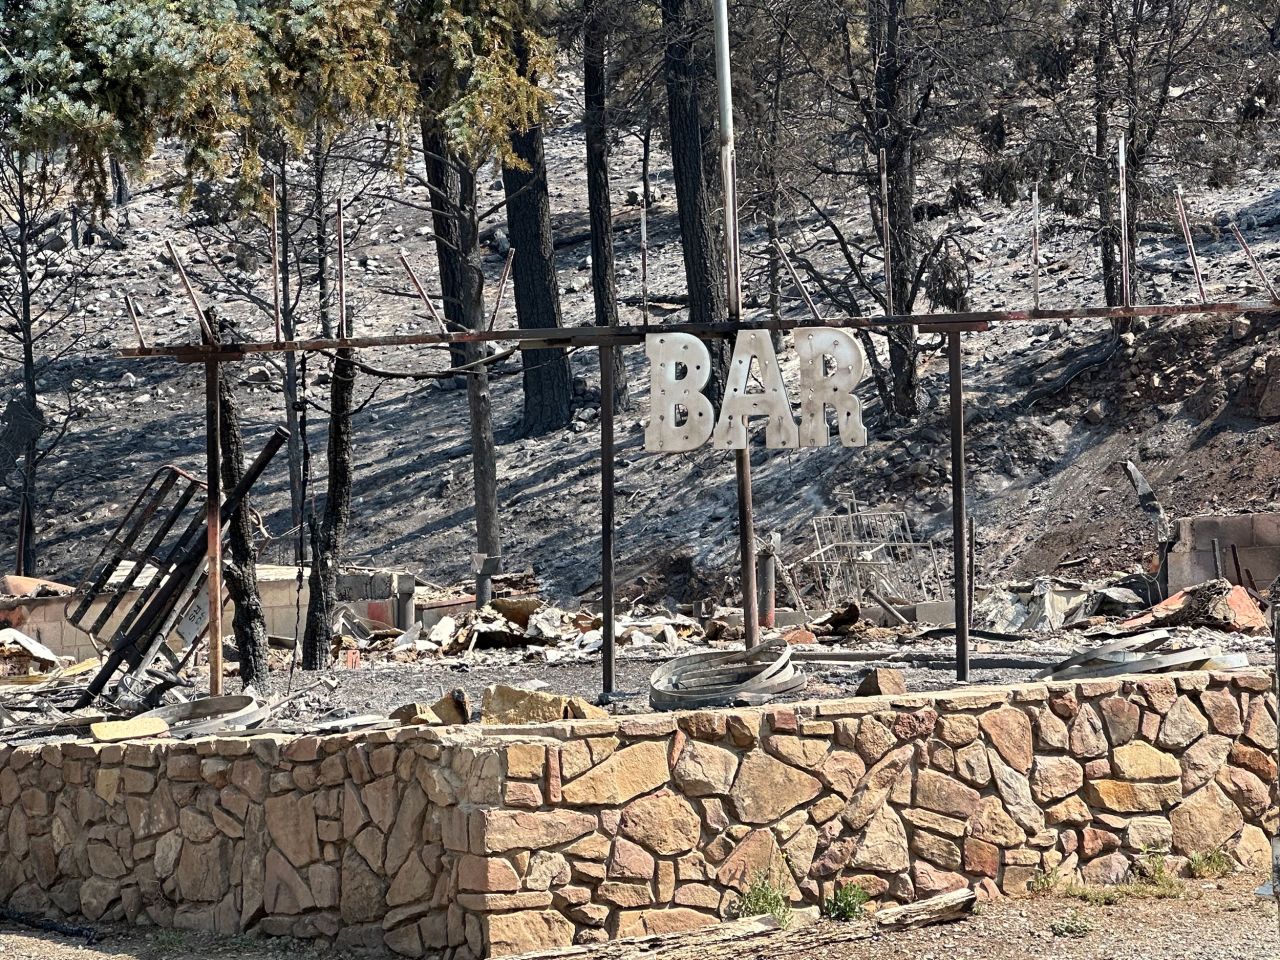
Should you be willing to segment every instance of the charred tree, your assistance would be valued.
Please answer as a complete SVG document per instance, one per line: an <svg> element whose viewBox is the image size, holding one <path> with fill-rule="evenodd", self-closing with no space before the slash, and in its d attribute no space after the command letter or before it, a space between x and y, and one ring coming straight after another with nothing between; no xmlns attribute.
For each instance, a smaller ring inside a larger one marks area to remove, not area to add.
<svg viewBox="0 0 1280 960"><path fill-rule="evenodd" d="M591 244L591 272L595 319L597 326L618 326L617 296L610 187L606 59L607 55L608 25L600 0L584 0L584 127L587 160L586 168ZM611 353L614 370L615 406L622 409L630 407L623 350L618 346Z"/></svg>
<svg viewBox="0 0 1280 960"><path fill-rule="evenodd" d="M727 317L721 258L712 225L708 182L704 168L700 101L698 89L699 77L703 71L697 60L694 42L695 27L711 22L697 6L697 0L662 0L662 19L666 37L664 52L664 76L667 94L670 143L689 304L689 321L696 324L723 322ZM713 404L721 401L730 353L728 341L717 340L709 345L713 367L706 391Z"/></svg>
<svg viewBox="0 0 1280 960"><path fill-rule="evenodd" d="M562 326L542 128L539 123L511 132L511 149L519 163L504 163L502 176L506 200L508 235L514 249L513 284L518 326L523 329L558 328ZM541 435L568 425L572 416L572 379L567 353L559 349L522 351L524 399L521 433L526 436ZM516 38L518 63L521 75L536 83L521 33Z"/></svg>
<svg viewBox="0 0 1280 960"><path fill-rule="evenodd" d="M265 681L268 674L268 637L256 573L256 551L253 540L252 509L247 494L230 518L226 533L228 550L223 553L223 569L226 586L233 602L233 632L239 655L240 678L244 688ZM230 378L222 375L219 379L219 435L222 452L221 464L223 488L231 491L242 481L245 471L244 443L240 424L239 407ZM217 319L210 315L210 329L217 329Z"/></svg>
<svg viewBox="0 0 1280 960"><path fill-rule="evenodd" d="M350 498L352 482L352 415L356 371L353 349L343 348L336 351L332 379L327 450L329 475L323 513L320 519L313 515L308 519L312 553L307 620L303 644L303 667L309 671L329 667L332 624L337 601L336 584L350 512Z"/></svg>
<svg viewBox="0 0 1280 960"><path fill-rule="evenodd" d="M445 320L451 328L462 329L465 325L462 290L462 266L459 249L457 214L459 206L459 189L458 176L453 164L447 138L434 121L424 117L420 123L426 176L431 197L432 223ZM455 346L450 351L452 366L465 364L465 350Z"/></svg>

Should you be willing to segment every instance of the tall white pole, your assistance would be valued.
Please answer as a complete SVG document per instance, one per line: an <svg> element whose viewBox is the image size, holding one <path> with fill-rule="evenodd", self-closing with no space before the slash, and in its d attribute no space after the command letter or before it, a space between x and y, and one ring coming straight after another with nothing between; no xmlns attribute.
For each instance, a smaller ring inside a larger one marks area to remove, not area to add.
<svg viewBox="0 0 1280 960"><path fill-rule="evenodd" d="M724 238L728 317L731 322L741 322L741 278L736 191L736 176L728 22L728 0L713 0L720 137L720 154L724 200ZM756 588L756 567L750 455L748 447L735 451L735 460L739 521L740 570L745 646L749 649L757 644L759 636Z"/></svg>

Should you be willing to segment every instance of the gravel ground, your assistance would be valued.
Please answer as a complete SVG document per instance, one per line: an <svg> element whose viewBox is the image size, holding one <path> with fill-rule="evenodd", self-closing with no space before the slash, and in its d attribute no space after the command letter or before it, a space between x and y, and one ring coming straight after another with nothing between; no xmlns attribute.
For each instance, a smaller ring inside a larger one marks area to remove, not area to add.
<svg viewBox="0 0 1280 960"><path fill-rule="evenodd" d="M323 676L333 678L340 685L332 694L322 688L281 709L277 716L281 720L303 720L364 714L386 714L408 701L432 701L458 686L466 690L477 709L485 686L498 683L525 687L545 682L547 692L578 695L595 702L600 696L603 666L598 658L572 664L550 664L503 658L502 662L444 663L425 661L414 664L373 664L357 670L335 669L322 674L294 673L293 689L304 687ZM908 690L923 691L956 687L954 671L941 654L927 654L925 659L911 663L883 661L835 667L805 665L809 681L799 693L775 701L834 698L851 695L872 666L893 666L904 670ZM1015 656L978 655L972 659L971 682L976 685L1011 683L1025 680L1062 657L1055 655L1019 654ZM614 710L620 713L648 711L648 678L662 660L621 659L617 662ZM287 672L272 677L271 696L282 696L289 688Z"/></svg>
<svg viewBox="0 0 1280 960"><path fill-rule="evenodd" d="M577 956L582 960L647 956L677 960L800 960L820 956L828 960L953 960L960 958L1020 960L1030 957L1051 957L1061 960L1260 960L1280 955L1275 905L1252 894L1262 879L1259 875L1244 875L1217 882L1188 881L1183 898L1168 900L1128 899L1112 906L1093 906L1057 896L984 905L977 915L959 923L865 938L861 925L823 923L724 942L713 931L670 938L639 951L624 944L608 944ZM159 931L115 926L102 928L99 942L87 948L82 940L20 929L0 921L0 958L11 960L209 960L226 956L246 960L271 960L288 955L296 960L337 960L352 957L295 941L243 937L220 939L176 931ZM1055 935L1054 926L1069 917L1077 936Z"/></svg>

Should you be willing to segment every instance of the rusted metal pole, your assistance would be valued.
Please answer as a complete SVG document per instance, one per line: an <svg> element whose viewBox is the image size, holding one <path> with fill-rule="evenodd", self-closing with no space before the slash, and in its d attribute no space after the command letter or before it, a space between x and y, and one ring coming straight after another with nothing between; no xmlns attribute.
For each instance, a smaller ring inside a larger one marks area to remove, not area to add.
<svg viewBox="0 0 1280 960"><path fill-rule="evenodd" d="M615 488L614 409L615 374L614 367L614 349L608 346L601 346L599 350L601 402L600 409L601 439L601 539L602 693L606 698L615 691L615 596L614 567Z"/></svg>
<svg viewBox="0 0 1280 960"><path fill-rule="evenodd" d="M207 543L206 550L208 602L208 634L209 693L211 697L222 694L222 594L221 571L221 474L219 380L221 371L217 362L211 361L205 364L206 424Z"/></svg>
<svg viewBox="0 0 1280 960"><path fill-rule="evenodd" d="M124 301L127 312L130 318L138 340L141 347L145 349L147 344L140 325L140 319L135 305L132 298L129 294L124 294Z"/></svg>
<svg viewBox="0 0 1280 960"><path fill-rule="evenodd" d="M115 355L124 358L169 356L187 362L204 362L212 359L232 361L252 354L322 352L343 348L415 346L447 346L474 342L511 341L521 349L542 349L643 343L651 329L634 324L615 327L586 326L529 330L470 331L450 333L419 333L339 339L315 339L279 342L222 343L217 345L159 344L143 348L120 348ZM1255 313L1274 316L1280 312L1280 301L1217 301L1206 304L1148 304L1125 307L1088 307L974 311L903 316L834 316L823 319L823 325L835 328L881 330L908 325L940 333L981 328L993 323L1183 316L1193 314L1226 314ZM729 337L743 330L793 330L809 321L760 319L699 324L679 323L662 326L664 333L684 333L703 338Z"/></svg>
<svg viewBox="0 0 1280 960"><path fill-rule="evenodd" d="M1127 171L1125 137L1120 135L1118 145L1119 205L1120 225L1120 239L1122 266L1122 304L1127 307L1131 305L1130 286L1130 268L1128 232Z"/></svg>
<svg viewBox="0 0 1280 960"><path fill-rule="evenodd" d="M1230 225L1238 242L1241 246L1246 256L1273 302L1280 302L1280 298L1268 277L1262 269L1234 219Z"/></svg>
<svg viewBox="0 0 1280 960"><path fill-rule="evenodd" d="M502 303L516 248L512 247L509 251L500 276L496 292L495 301L488 328L491 332L494 328Z"/></svg>
<svg viewBox="0 0 1280 960"><path fill-rule="evenodd" d="M201 328L203 335L203 341L208 344L212 344L215 339L194 289L171 241L166 238L165 245L168 253L180 277L194 314Z"/></svg>
<svg viewBox="0 0 1280 960"><path fill-rule="evenodd" d="M1186 246L1188 250L1189 259L1201 303L1207 303L1207 299L1198 260L1184 203L1181 186L1176 186L1175 191L1175 198L1177 211Z"/></svg>
<svg viewBox="0 0 1280 960"><path fill-rule="evenodd" d="M760 627L773 628L776 623L776 586L777 564L777 535L774 534L760 553L761 601L759 615Z"/></svg>
<svg viewBox="0 0 1280 960"><path fill-rule="evenodd" d="M1033 187L1032 198L1032 254L1033 276L1033 309L1040 309L1040 266L1039 245L1040 223L1039 187L1038 183Z"/></svg>
<svg viewBox="0 0 1280 960"><path fill-rule="evenodd" d="M405 255L401 253L398 258L405 268L416 291L440 329L442 333L448 333L445 323L431 300L426 293L420 281Z"/></svg>
<svg viewBox="0 0 1280 960"><path fill-rule="evenodd" d="M781 260L798 290L810 313L818 324L825 323L810 295L790 260L787 256L780 242L775 241L775 246Z"/></svg>
<svg viewBox="0 0 1280 960"><path fill-rule="evenodd" d="M948 341L951 450L952 464L953 556L953 588L956 646L956 680L968 682L969 677L968 546L968 531L965 484L965 425L964 421L961 334L957 332L947 333Z"/></svg>
<svg viewBox="0 0 1280 960"><path fill-rule="evenodd" d="M720 137L720 157L724 190L724 244L728 319L735 324L741 321L741 277L736 186L736 172L728 23L728 0L715 0L713 6ZM746 447L735 451L735 469L737 485L742 602L745 645L750 648L757 644L759 631L756 589L756 563L750 456L748 431Z"/></svg>

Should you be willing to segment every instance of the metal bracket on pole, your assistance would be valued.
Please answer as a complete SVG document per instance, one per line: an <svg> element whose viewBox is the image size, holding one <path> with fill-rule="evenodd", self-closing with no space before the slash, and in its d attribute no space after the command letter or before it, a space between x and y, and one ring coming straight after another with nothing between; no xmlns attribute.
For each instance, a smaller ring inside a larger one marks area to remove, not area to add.
<svg viewBox="0 0 1280 960"><path fill-rule="evenodd" d="M476 579L476 592L475 605L476 609L481 609L492 601L492 578L499 572L501 565L501 555L492 556L482 553L472 553L472 572Z"/></svg>

